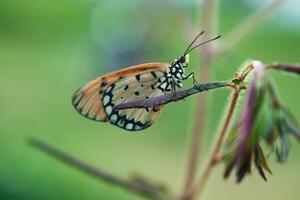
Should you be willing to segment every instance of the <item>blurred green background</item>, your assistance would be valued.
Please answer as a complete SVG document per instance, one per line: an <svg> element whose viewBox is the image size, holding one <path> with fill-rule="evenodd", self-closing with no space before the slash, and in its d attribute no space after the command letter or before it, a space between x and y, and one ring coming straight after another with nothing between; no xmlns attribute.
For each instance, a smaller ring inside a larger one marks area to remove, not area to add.
<svg viewBox="0 0 300 200"><path fill-rule="evenodd" d="M137 200L142 198L124 190L107 184L90 177L66 165L27 145L26 138L34 136L87 162L124 177L130 173L139 172L151 179L168 183L173 191L179 194L182 188L186 165L189 140L193 123L195 96L189 98L185 101L169 104L158 121L150 128L138 134L129 133L106 123L98 123L84 118L77 114L70 103L73 92L85 83L104 73L135 64L154 61L170 62L181 54L189 42L182 24L182 19L188 17L200 28L201 5L193 0L180 1L170 0L140 1L62 0L58 1L42 0L0 0L0 89L1 93L0 138L0 199L87 199L112 199ZM297 10L298 2L295 0L286 2L267 23L258 28L227 56L215 62L210 80L220 80L230 78L241 64L248 59L259 59L266 63L276 61L292 63L300 63L300 16ZM205 199L217 200L252 199L299 199L300 163L300 145L294 143L287 165L280 165L274 162L274 157L270 158L270 164L274 174L267 184L260 179L255 171L241 185L235 185L233 178L225 182L222 178L223 166L218 166L204 194ZM223 35L222 42L226 42L226 35L238 24L263 5L257 1L231 1L220 1L219 10L218 33ZM228 100L229 91L219 90L214 92L204 93L209 97L208 113L205 125L204 152L206 157L222 116L223 109ZM273 73L282 99L300 120L300 98L298 94L300 81L299 77ZM195 51L191 56L191 66L188 70L198 73L199 59Z"/></svg>

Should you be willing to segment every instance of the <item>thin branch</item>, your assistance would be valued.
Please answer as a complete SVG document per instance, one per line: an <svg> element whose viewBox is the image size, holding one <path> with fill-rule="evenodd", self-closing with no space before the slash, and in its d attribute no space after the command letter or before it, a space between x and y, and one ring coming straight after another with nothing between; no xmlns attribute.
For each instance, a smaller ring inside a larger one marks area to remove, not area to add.
<svg viewBox="0 0 300 200"><path fill-rule="evenodd" d="M221 44L218 51L218 55L223 55L233 48L245 38L259 26L266 22L273 14L286 0L275 0L268 5L267 5L263 8L255 13L243 22L240 23L225 39L226 43L225 44Z"/></svg>
<svg viewBox="0 0 300 200"><path fill-rule="evenodd" d="M155 200L163 200L167 199L166 195L161 190L160 186L154 185L142 179L136 179L128 180L124 179L100 169L98 169L75 158L37 139L29 138L28 142L31 146L38 149L59 160L91 176L106 182L113 185L118 186L147 198Z"/></svg>
<svg viewBox="0 0 300 200"><path fill-rule="evenodd" d="M182 195L183 199L190 200L185 198L187 192L194 182L194 178L197 170L198 162L203 139L204 120L204 116L207 101L205 96L198 96L196 106L196 110L194 120L193 135L192 135L190 148L188 158L185 181ZM202 24L203 30L205 30L207 34L204 35L203 40L208 40L209 35L213 33L213 24L215 20L215 14L214 9L216 8L215 4L216 4L215 0L203 0L202 9ZM202 61L200 65L201 69L199 80L201 82L207 82L210 73L211 65L211 60L213 56L212 43L208 43L207 45L203 45L201 49L202 53Z"/></svg>
<svg viewBox="0 0 300 200"><path fill-rule="evenodd" d="M225 136L226 134L232 118L240 95L240 92L242 88L238 86L233 92L232 95L228 110L223 124L219 135L215 146L211 157L210 158L209 162L200 178L196 183L195 186L190 189L187 196L190 198L194 197L195 198L196 198L201 195L206 184L215 165L219 162L221 157L220 155L220 151L222 146L224 142Z"/></svg>
<svg viewBox="0 0 300 200"><path fill-rule="evenodd" d="M223 145L225 137L229 127L236 108L237 103L242 89L245 89L244 81L248 75L252 72L255 67L258 67L258 65L264 65L259 61L257 59L246 65L244 67L241 71L236 74L232 81L235 85L235 89L232 94L231 99L227 113L216 143L212 154L207 165L204 170L203 173L199 179L194 186L189 189L187 193L187 199L192 199L201 196L208 180L209 180L211 173L214 168L219 162L221 159L221 154L220 156L221 149ZM274 67L278 65L273 64L273 68Z"/></svg>
<svg viewBox="0 0 300 200"><path fill-rule="evenodd" d="M300 65L294 64L278 63L273 63L268 66L268 69L273 69L286 72L292 73L300 75Z"/></svg>
<svg viewBox="0 0 300 200"><path fill-rule="evenodd" d="M160 105L165 104L183 99L191 95L205 91L226 87L232 87L232 85L231 80L227 81L222 81L214 82L199 84L190 88L183 90L171 93L169 93L159 96L146 99L135 100L115 105L113 109L119 110L133 108L147 108Z"/></svg>

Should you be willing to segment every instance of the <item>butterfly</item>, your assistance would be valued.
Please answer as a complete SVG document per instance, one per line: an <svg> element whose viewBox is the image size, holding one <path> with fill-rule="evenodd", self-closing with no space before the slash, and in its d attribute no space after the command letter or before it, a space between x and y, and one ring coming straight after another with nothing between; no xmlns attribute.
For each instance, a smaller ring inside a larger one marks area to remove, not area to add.
<svg viewBox="0 0 300 200"><path fill-rule="evenodd" d="M206 43L219 38L219 36L194 46L192 46L203 32L202 30L189 45L183 55L180 56L171 63L162 63L158 62L141 64L132 66L103 75L91 81L76 91L72 99L72 103L77 112L89 119L97 121L108 122L127 131L139 131L147 128L153 124L158 118L164 107L164 105L155 106L144 109L139 108L119 110L114 109L114 105L139 99L145 99L173 92L182 87L182 82L190 78L195 82L194 74L193 72L186 76L185 73L185 69L189 63L189 53L194 49Z"/></svg>

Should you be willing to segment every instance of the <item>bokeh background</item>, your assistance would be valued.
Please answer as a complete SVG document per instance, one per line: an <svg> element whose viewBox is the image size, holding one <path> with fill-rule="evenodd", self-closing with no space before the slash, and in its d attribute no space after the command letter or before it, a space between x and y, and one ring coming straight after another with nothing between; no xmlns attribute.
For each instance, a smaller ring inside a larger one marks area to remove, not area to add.
<svg viewBox="0 0 300 200"><path fill-rule="evenodd" d="M0 89L1 93L0 138L0 199L74 199L108 199L137 200L142 198L124 190L107 184L78 171L29 146L26 142L27 137L36 137L87 162L123 177L138 172L151 179L168 183L173 191L179 193L182 189L194 113L195 96L189 98L185 101L169 104L158 121L150 128L138 134L129 133L106 123L99 123L83 118L75 112L71 104L72 93L85 83L102 74L130 65L153 61L171 61L182 53L189 41L181 19L188 18L201 30L201 4L193 0L152 0L119 1L101 0L61 0L57 1L43 0L0 0ZM256 29L225 57L216 61L209 80L221 80L230 78L238 67L246 60L255 58L267 63L275 61L294 63L300 63L300 22L299 1L289 0L281 7L268 22ZM274 173L267 183L260 179L255 170L241 185L236 185L233 179L223 181L221 174L224 166L219 166L205 191L204 198L213 200L256 199L299 199L300 163L300 145L294 142L287 165L277 164L272 156L269 161ZM218 33L224 36L221 40L226 40L226 35L239 23L265 4L259 1L242 1L228 0L220 2L218 9ZM204 154L203 160L208 156L209 148L221 119L224 106L227 102L229 91L220 90L203 94L208 96L209 104L205 125ZM300 78L274 72L274 77L282 99L300 121L299 92ZM190 71L199 72L199 57L195 51L191 56Z"/></svg>

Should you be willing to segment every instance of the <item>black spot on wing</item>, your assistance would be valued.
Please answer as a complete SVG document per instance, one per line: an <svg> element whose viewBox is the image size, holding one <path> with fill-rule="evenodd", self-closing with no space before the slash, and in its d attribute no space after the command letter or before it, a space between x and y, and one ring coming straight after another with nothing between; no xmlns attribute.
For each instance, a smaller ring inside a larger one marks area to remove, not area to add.
<svg viewBox="0 0 300 200"><path fill-rule="evenodd" d="M156 80L157 77L156 73L152 71L151 70L151 74Z"/></svg>
<svg viewBox="0 0 300 200"><path fill-rule="evenodd" d="M105 87L108 83L108 81L107 80L103 80L101 83L100 87Z"/></svg>
<svg viewBox="0 0 300 200"><path fill-rule="evenodd" d="M140 81L140 74L139 74L134 77L138 80L136 81Z"/></svg>
<svg viewBox="0 0 300 200"><path fill-rule="evenodd" d="M152 107L154 108L152 109L154 112L158 112L159 110L159 108Z"/></svg>

